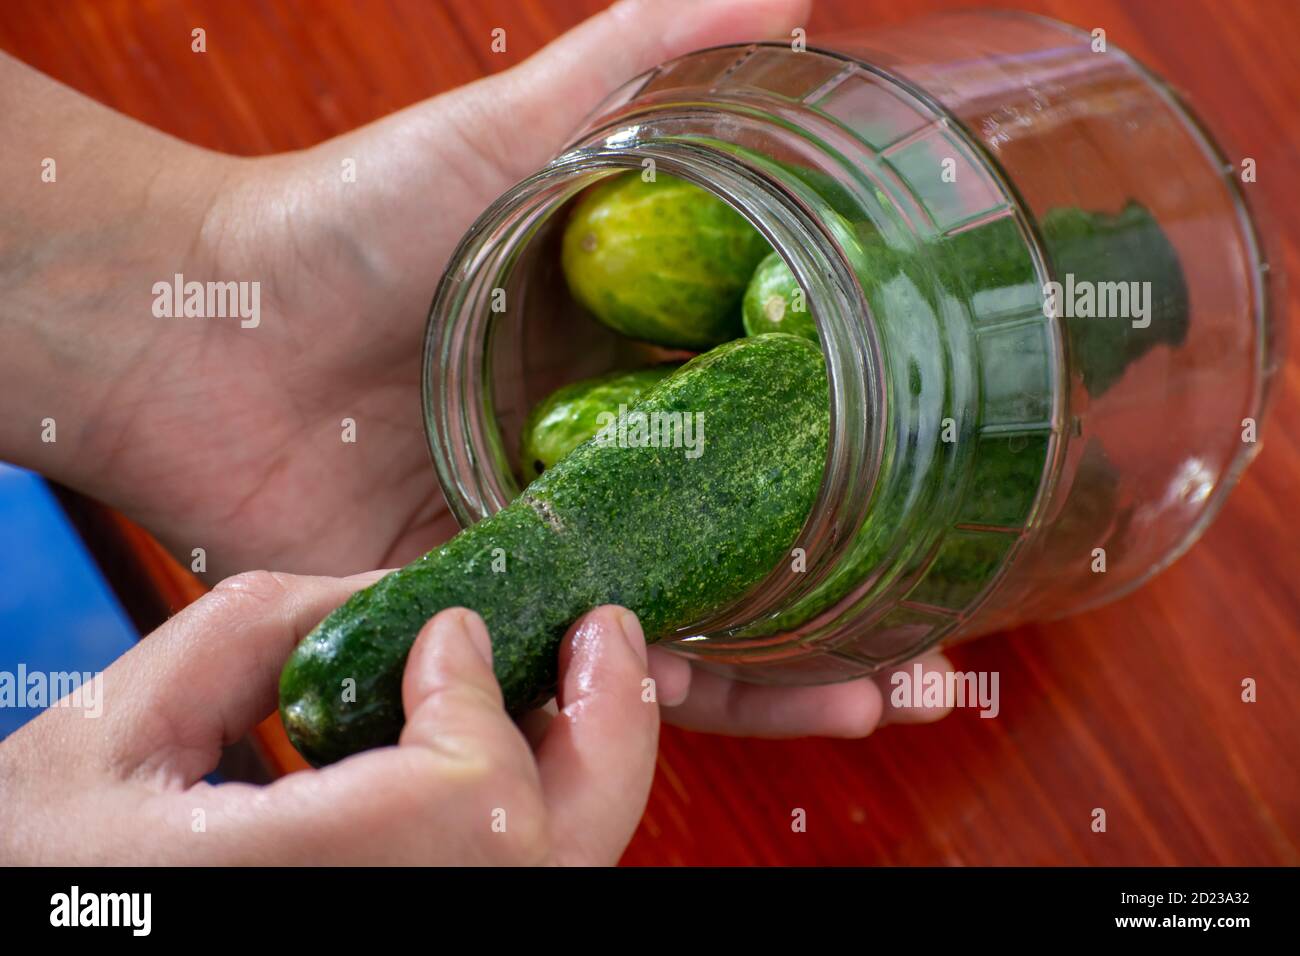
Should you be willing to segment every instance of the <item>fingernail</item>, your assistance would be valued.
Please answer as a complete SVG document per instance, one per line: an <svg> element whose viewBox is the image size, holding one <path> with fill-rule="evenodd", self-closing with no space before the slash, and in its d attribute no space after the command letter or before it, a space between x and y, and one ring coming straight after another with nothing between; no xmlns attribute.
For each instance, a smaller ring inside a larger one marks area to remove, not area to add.
<svg viewBox="0 0 1300 956"><path fill-rule="evenodd" d="M493 666L493 655L490 636L486 626L481 616L472 610L465 609L455 616L457 628L462 632L465 639L469 640L489 667Z"/></svg>
<svg viewBox="0 0 1300 956"><path fill-rule="evenodd" d="M629 611L623 610L618 613L619 624L624 638L644 665L647 661L647 648L642 627L636 615Z"/></svg>
<svg viewBox="0 0 1300 956"><path fill-rule="evenodd" d="M671 651L661 649L648 658L648 675L655 680L658 702L661 707L670 708L679 706L685 702L689 695L690 685L690 666L685 659L674 656Z"/></svg>

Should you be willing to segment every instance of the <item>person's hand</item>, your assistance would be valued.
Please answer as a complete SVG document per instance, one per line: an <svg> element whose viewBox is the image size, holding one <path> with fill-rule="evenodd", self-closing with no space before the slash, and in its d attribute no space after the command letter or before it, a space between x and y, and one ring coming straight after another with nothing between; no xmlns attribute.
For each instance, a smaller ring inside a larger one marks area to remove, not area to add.
<svg viewBox="0 0 1300 956"><path fill-rule="evenodd" d="M97 428L98 453L112 471L113 502L156 533L182 558L202 546L211 580L253 568L336 575L404 565L458 530L438 490L424 437L420 393L421 353L428 308L449 254L477 216L511 185L545 165L601 99L633 76L681 53L722 43L784 36L804 22L808 0L624 0L585 22L513 69L446 93L304 151L250 160L201 157L203 212L185 249L184 277L199 281L258 280L261 324L243 329L237 320L159 320L150 314L152 282L172 273L129 280L141 294L115 321L148 328L151 338L139 355L133 381L120 381L110 428ZM356 442L343 442L343 419L356 422ZM354 164L355 182L343 178L344 161ZM197 150L170 163L198 162Z"/></svg>
<svg viewBox="0 0 1300 956"><path fill-rule="evenodd" d="M406 563L456 532L429 465L420 411L420 352L427 309L448 254L475 217L501 192L545 163L605 95L642 70L694 48L762 38L786 38L806 21L808 0L625 0L589 20L514 69L453 91L305 151L253 160L216 156L129 123L25 71L0 84L0 115L12 116L13 148L0 158L0 175L19 185L17 214L0 216L0 248L20 248L57 226L27 257L0 257L0 294L13 331L3 372L18 401L0 425L0 453L107 501L156 533L187 565L200 547L211 579L258 566L331 576ZM666 719L697 729L763 736L861 736L894 714L871 679L823 688L779 689L738 684L706 673L660 650L650 657ZM179 273L194 281L260 281L261 321L255 329L228 319L158 319L151 314L153 284ZM60 183L41 185L32 173L51 151L60 155ZM59 443L42 444L40 422L58 420ZM356 442L342 442L343 419L355 421ZM92 140L95 153L78 158L75 145ZM340 175L346 160L355 164L355 183Z"/></svg>
<svg viewBox="0 0 1300 956"><path fill-rule="evenodd" d="M402 690L408 720L398 745L362 753L323 769L297 772L267 786L205 783L222 750L273 709L280 667L294 645L313 624L375 574L339 579L254 572L228 580L145 639L104 672L94 709L54 706L0 744L0 862L8 864L613 864L631 837L646 803L654 767L660 714L644 692L646 647L635 617L621 608L599 607L576 624L563 644L558 712L530 714L522 731L506 714L492 669L489 639L480 617L462 609L446 609L426 624L408 659Z"/></svg>

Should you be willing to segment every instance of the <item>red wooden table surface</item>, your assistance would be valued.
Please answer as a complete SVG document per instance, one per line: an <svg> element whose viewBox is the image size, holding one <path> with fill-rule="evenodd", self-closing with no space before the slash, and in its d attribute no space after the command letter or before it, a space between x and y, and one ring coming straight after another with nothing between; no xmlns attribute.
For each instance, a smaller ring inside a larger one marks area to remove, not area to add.
<svg viewBox="0 0 1300 956"><path fill-rule="evenodd" d="M657 779L643 823L625 857L626 863L1181 864L1300 864L1300 556L1290 512L1300 488L1300 369L1294 356L1281 373L1263 450L1202 542L1154 582L1117 604L1065 621L1023 628L955 649L958 668L1000 671L1002 711L991 721L968 709L933 727L890 727L864 742L732 740L665 729ZM122 112L205 147L252 155L306 146L428 96L509 66L604 4L599 0L294 0L6 0L0 7L0 48ZM1300 275L1300 46L1300 3L1288 0L1006 0L1000 5L1042 12L1087 28L1105 27L1109 42L1139 56L1185 92L1233 158L1255 157L1260 172L1251 197L1275 228L1270 259L1293 276ZM990 5L948 0L820 0L807 27L810 45L831 30L869 27L947 8ZM222 37L202 60L189 53L189 31L197 24ZM494 27L508 30L508 53L489 52ZM1241 681L1258 681L1258 702L1241 701ZM1092 810L1106 809L1107 832L1092 832ZM806 833L790 827L795 808L806 811ZM1293 295L1279 302L1295 323L1300 313ZM174 600L197 592L173 581Z"/></svg>

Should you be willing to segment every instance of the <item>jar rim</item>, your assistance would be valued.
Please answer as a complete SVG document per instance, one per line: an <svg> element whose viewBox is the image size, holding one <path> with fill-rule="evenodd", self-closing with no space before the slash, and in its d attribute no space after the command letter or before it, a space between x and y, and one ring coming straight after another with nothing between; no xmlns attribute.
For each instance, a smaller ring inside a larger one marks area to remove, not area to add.
<svg viewBox="0 0 1300 956"><path fill-rule="evenodd" d="M802 200L766 171L722 149L698 142L638 138L635 125L610 133L609 129L564 153L502 195L476 221L451 256L429 310L422 367L422 395L427 442L448 506L463 527L505 506L512 498L510 476L485 381L490 320L486 298L513 266L540 225L589 184L606 176L643 168L648 159L658 171L694 183L722 199L754 225L786 261L805 293L827 364L830 416L827 457L817 497L791 550L802 548L807 562L798 574L783 561L741 598L704 619L680 628L665 641L720 640L773 616L817 587L833 567L864 521L883 460L888 401L879 336L869 304L835 235ZM714 110L692 106L688 117L705 128L716 119Z"/></svg>

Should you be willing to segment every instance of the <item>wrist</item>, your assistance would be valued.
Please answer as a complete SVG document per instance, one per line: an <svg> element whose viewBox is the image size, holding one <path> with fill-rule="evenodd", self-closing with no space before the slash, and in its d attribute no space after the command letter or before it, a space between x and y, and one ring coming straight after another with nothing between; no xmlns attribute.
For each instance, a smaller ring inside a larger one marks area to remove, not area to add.
<svg viewBox="0 0 1300 956"><path fill-rule="evenodd" d="M155 314L155 284L207 270L206 221L223 184L238 161L193 147L144 130L129 149L119 142L111 157L90 167L74 165L84 159L67 153L53 182L34 181L0 202L12 227L0 227L0 245L22 253L0 257L0 311L6 331L6 348L0 352L0 373L9 396L0 429L0 457L112 502L112 476L131 436L133 418L146 401L168 401L167 389L177 383L162 360L182 336Z"/></svg>

